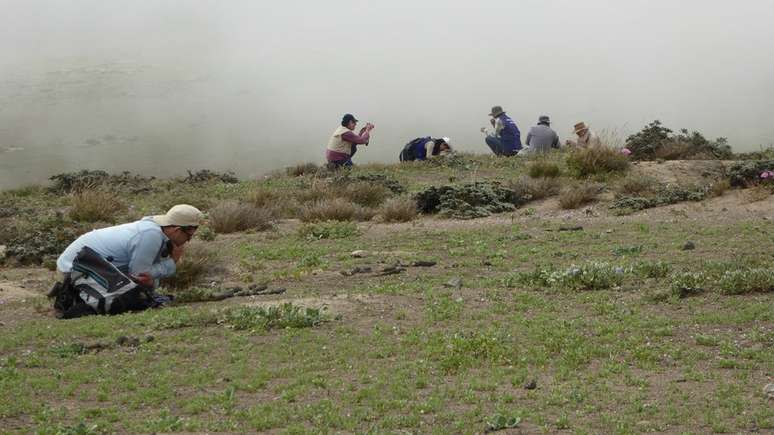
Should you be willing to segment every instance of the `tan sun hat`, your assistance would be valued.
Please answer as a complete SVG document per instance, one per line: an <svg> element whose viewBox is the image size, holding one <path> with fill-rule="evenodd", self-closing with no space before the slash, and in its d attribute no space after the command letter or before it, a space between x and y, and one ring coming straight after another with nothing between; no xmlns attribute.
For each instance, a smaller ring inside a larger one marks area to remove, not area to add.
<svg viewBox="0 0 774 435"><path fill-rule="evenodd" d="M574 133L577 134L578 134L585 130L588 130L588 128L584 122L580 122L574 125Z"/></svg>
<svg viewBox="0 0 774 435"><path fill-rule="evenodd" d="M157 215L152 217L154 222L161 226L179 226L183 227L192 226L199 226L204 218L204 216L202 212L193 206L185 204L178 204L169 209L167 213L163 215Z"/></svg>

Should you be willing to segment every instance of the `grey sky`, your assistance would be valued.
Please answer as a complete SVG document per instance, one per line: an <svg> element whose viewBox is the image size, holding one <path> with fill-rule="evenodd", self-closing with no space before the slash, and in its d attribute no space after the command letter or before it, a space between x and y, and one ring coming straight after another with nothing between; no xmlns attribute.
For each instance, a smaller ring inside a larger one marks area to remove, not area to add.
<svg viewBox="0 0 774 435"><path fill-rule="evenodd" d="M403 143L419 135L450 136L459 149L485 151L479 131L492 104L503 105L524 131L544 112L564 139L578 120L626 135L657 117L670 127L696 129L711 137L726 136L738 150L774 143L774 25L774 4L770 1L604 1L403 1L206 1L2 0L0 36L0 148L24 150L0 152L0 185L82 167L178 173L189 167L233 168L247 176L299 161L322 161L323 146L345 111L376 124L372 144L357 155L359 161L394 161Z"/></svg>

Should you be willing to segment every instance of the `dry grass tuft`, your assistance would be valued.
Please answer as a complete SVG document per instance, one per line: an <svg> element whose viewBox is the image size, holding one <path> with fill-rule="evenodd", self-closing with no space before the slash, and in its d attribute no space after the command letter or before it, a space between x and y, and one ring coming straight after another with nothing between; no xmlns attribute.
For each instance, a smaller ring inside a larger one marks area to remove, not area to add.
<svg viewBox="0 0 774 435"><path fill-rule="evenodd" d="M709 194L714 197L718 197L722 196L731 188L730 181L726 179L722 179L715 182L710 185L709 190Z"/></svg>
<svg viewBox="0 0 774 435"><path fill-rule="evenodd" d="M592 183L583 183L564 190L559 197L559 204L562 209L575 209L592 202L596 200L599 189L599 185Z"/></svg>
<svg viewBox="0 0 774 435"><path fill-rule="evenodd" d="M112 192L100 189L84 189L73 194L71 201L72 207L69 213L70 218L76 221L87 222L113 222L114 218L117 213L125 208L124 204L119 201Z"/></svg>
<svg viewBox="0 0 774 435"><path fill-rule="evenodd" d="M507 187L515 192L518 197L525 198L528 196L530 200L541 200L558 194L560 190L560 181L555 178L533 178L522 177L518 179L511 181Z"/></svg>
<svg viewBox="0 0 774 435"><path fill-rule="evenodd" d="M370 220L375 214L374 210L362 207L342 198L335 198L319 200L302 206L300 212L300 219L304 222L335 221L361 221Z"/></svg>
<svg viewBox="0 0 774 435"><path fill-rule="evenodd" d="M301 163L294 166L286 167L286 175L293 177L297 177L307 175L314 175L318 173L322 168L314 163Z"/></svg>
<svg viewBox="0 0 774 435"><path fill-rule="evenodd" d="M205 244L194 241L185 245L184 253L180 261L177 265L175 275L163 280L163 286L173 289L185 289L193 286L200 282L208 272L212 270L217 259L216 253Z"/></svg>
<svg viewBox="0 0 774 435"><path fill-rule="evenodd" d="M617 190L619 194L630 196L646 196L655 193L655 192L659 186L659 181L650 176L644 175L631 175L622 179Z"/></svg>
<svg viewBox="0 0 774 435"><path fill-rule="evenodd" d="M358 182L346 185L337 196L345 198L358 205L365 207L377 207L383 203L392 193L383 185L364 182Z"/></svg>
<svg viewBox="0 0 774 435"><path fill-rule="evenodd" d="M627 157L617 149L604 146L599 147L579 148L572 151L567 159L567 166L579 177L585 177L591 175L607 173L627 170L630 163Z"/></svg>
<svg viewBox="0 0 774 435"><path fill-rule="evenodd" d="M264 231L273 227L273 214L272 210L255 207L254 205L228 200L220 203L213 208L209 213L210 219L210 225L216 233L230 233L248 230Z"/></svg>
<svg viewBox="0 0 774 435"><path fill-rule="evenodd" d="M408 197L396 197L388 200L383 204L379 210L379 214L381 215L384 222L406 222L414 220L418 214L417 205L416 201Z"/></svg>
<svg viewBox="0 0 774 435"><path fill-rule="evenodd" d="M283 200L278 192L275 190L263 187L258 187L249 191L246 196L246 201L252 205L261 208L275 206L278 202Z"/></svg>
<svg viewBox="0 0 774 435"><path fill-rule="evenodd" d="M318 181L313 183L309 188L297 190L294 194L295 199L301 204L312 203L332 199L336 196L333 188L323 181Z"/></svg>
<svg viewBox="0 0 774 435"><path fill-rule="evenodd" d="M535 178L554 178L559 176L561 172L560 168L556 163L544 160L538 160L528 165L528 173L530 177Z"/></svg>

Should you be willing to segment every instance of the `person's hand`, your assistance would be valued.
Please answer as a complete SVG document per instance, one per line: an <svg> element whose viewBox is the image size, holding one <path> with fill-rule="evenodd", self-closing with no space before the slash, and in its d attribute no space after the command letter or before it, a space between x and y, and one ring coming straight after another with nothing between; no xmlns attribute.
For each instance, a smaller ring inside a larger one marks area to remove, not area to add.
<svg viewBox="0 0 774 435"><path fill-rule="evenodd" d="M486 134L486 127L481 127L480 130L480 132Z"/></svg>
<svg viewBox="0 0 774 435"><path fill-rule="evenodd" d="M154 280L150 274L145 272L134 275L131 276L134 281L139 284L145 287L154 287Z"/></svg>
<svg viewBox="0 0 774 435"><path fill-rule="evenodd" d="M369 123L368 122L366 127L369 131L374 129L376 127L373 124Z"/></svg>
<svg viewBox="0 0 774 435"><path fill-rule="evenodd" d="M495 119L493 118L490 119L490 124L494 127L496 123Z"/></svg>
<svg viewBox="0 0 774 435"><path fill-rule="evenodd" d="M184 250L183 246L173 245L172 248L170 255L175 262L175 264L179 262L183 254Z"/></svg>

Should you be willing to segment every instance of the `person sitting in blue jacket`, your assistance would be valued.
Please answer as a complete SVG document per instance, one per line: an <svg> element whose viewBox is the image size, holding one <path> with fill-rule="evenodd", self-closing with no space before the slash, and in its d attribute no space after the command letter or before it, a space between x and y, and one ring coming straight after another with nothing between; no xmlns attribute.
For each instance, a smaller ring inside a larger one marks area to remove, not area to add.
<svg viewBox="0 0 774 435"><path fill-rule="evenodd" d="M486 143L496 156L512 156L517 154L521 149L520 132L516 124L506 113L501 106L493 106L490 115L491 119L490 122L494 128L494 133L487 134L485 139ZM486 133L486 129L482 127L481 131Z"/></svg>
<svg viewBox="0 0 774 435"><path fill-rule="evenodd" d="M405 145L399 156L399 161L422 161L451 152L450 141L449 137L444 137L435 139L429 136L414 139Z"/></svg>

